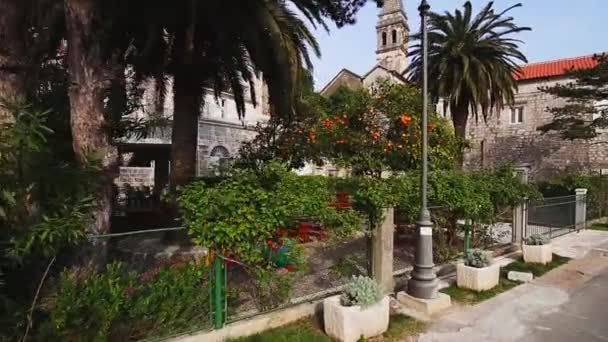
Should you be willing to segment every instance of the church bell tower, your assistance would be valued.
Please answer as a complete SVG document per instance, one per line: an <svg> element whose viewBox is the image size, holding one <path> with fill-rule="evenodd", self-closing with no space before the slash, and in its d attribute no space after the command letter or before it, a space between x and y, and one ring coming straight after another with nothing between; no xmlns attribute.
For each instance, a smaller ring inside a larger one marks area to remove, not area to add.
<svg viewBox="0 0 608 342"><path fill-rule="evenodd" d="M386 69L400 73L404 72L407 66L407 47L409 31L407 21L407 17L404 11L402 0L384 0L384 4L379 16L378 22L376 26L377 36L377 46L376 55L377 63Z"/></svg>

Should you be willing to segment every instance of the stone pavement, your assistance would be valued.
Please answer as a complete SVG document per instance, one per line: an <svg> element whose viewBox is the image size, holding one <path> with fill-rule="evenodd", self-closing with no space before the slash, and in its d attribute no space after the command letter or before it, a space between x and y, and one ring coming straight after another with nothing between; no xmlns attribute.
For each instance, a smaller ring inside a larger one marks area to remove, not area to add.
<svg viewBox="0 0 608 342"><path fill-rule="evenodd" d="M560 322L570 322L571 327L579 320L579 324L587 330L587 334L575 334L569 337L583 336L579 341L608 341L607 333L604 322L608 321L608 302L592 304L595 296L605 292L600 288L608 286L608 232L602 232L586 230L579 233L575 233L553 240L555 251L559 254L575 258L570 263L552 271L528 284L524 284L475 306L454 306L434 320L427 332L419 336L418 342L453 342L486 341L491 342L514 341L538 341L553 340L553 332L561 335L560 341L569 341L563 333L558 332ZM604 295L596 299L600 301L608 301L608 296ZM582 319L591 317L590 321Z"/></svg>

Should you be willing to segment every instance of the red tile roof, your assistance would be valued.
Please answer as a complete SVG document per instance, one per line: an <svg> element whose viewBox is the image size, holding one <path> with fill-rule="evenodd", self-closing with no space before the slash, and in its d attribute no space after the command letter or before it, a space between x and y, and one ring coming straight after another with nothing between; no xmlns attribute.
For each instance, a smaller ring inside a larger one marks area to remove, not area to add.
<svg viewBox="0 0 608 342"><path fill-rule="evenodd" d="M594 55L584 56L536 63L532 63L521 66L521 70L520 73L515 74L515 78L520 81L560 76L570 69L586 69L591 68L597 65L597 60L594 59Z"/></svg>

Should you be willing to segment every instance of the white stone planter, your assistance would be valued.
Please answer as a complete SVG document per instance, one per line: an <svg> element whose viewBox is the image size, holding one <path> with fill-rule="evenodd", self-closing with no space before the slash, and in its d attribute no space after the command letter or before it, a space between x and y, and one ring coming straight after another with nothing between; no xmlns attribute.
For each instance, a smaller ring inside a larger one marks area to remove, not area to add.
<svg viewBox="0 0 608 342"><path fill-rule="evenodd" d="M478 268L467 266L463 263L459 263L457 266L457 283L458 287L465 288L477 291L482 291L491 289L497 285L498 285L500 273L500 266L497 264L482 268Z"/></svg>
<svg viewBox="0 0 608 342"><path fill-rule="evenodd" d="M546 264L552 261L552 244L538 245L529 245L523 244L523 258L526 263L533 263Z"/></svg>
<svg viewBox="0 0 608 342"><path fill-rule="evenodd" d="M379 335L383 333L388 329L389 321L389 298L387 295L377 303L365 308L358 306L345 307L340 304L340 296L334 296L324 300L323 304L325 333L338 341L347 342L355 342L359 340L362 335L367 338Z"/></svg>

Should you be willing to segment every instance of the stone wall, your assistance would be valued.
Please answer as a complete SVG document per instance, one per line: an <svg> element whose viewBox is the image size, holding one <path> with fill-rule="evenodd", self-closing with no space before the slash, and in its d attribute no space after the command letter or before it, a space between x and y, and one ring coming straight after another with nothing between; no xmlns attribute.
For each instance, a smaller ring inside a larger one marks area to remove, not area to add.
<svg viewBox="0 0 608 342"><path fill-rule="evenodd" d="M210 164L211 154L214 148L225 148L229 154L228 158L235 158L238 154L240 147L243 142L251 140L256 136L257 132L253 128L226 124L201 120L199 123L198 153L198 163L197 174L200 176L205 174L209 170Z"/></svg>
<svg viewBox="0 0 608 342"><path fill-rule="evenodd" d="M134 187L140 187L147 186L152 188L154 185L154 166L150 167L119 167L119 176L115 180L115 184L120 187L121 187L126 183Z"/></svg>
<svg viewBox="0 0 608 342"><path fill-rule="evenodd" d="M563 79L549 81L545 80L521 83L515 101L515 105L524 107L523 123L517 124L511 124L511 108L506 108L498 113L492 113L486 123L480 116L479 120L471 119L468 126L467 131L471 146L465 156L465 168L474 169L499 166L510 163L514 164L523 163L531 164L531 178L536 179L545 179L564 172L601 169L608 167L608 152L605 144L597 142L608 141L605 134L593 141L571 141L562 139L557 133L542 134L537 127L552 121L553 116L546 108L563 106L565 101L539 91L539 86L550 86L560 82L569 82Z"/></svg>

